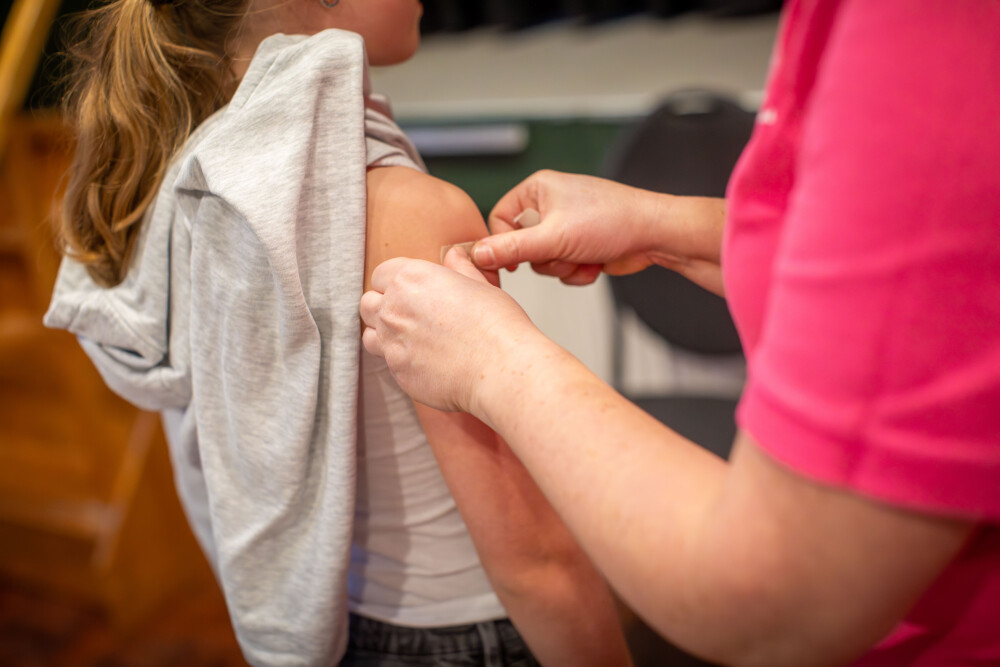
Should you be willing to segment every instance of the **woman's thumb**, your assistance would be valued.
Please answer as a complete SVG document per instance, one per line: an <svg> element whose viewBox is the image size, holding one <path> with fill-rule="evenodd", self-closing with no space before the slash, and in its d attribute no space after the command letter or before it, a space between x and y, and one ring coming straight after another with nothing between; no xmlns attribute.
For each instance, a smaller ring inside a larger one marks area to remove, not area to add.
<svg viewBox="0 0 1000 667"><path fill-rule="evenodd" d="M524 262L538 262L553 259L550 254L544 251L544 240L545 234L541 228L531 228L500 233L485 238L477 242L472 249L471 258L480 269L495 269L514 266Z"/></svg>

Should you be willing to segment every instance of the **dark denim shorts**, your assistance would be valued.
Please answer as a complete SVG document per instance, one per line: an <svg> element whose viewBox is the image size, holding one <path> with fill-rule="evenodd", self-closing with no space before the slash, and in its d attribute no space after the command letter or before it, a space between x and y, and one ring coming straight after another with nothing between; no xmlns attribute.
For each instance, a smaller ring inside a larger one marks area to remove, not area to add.
<svg viewBox="0 0 1000 667"><path fill-rule="evenodd" d="M538 663L518 632L508 620L488 621L474 624L428 628L412 628L393 625L350 614L348 646L340 667L429 667L433 666L462 667L539 667Z"/></svg>

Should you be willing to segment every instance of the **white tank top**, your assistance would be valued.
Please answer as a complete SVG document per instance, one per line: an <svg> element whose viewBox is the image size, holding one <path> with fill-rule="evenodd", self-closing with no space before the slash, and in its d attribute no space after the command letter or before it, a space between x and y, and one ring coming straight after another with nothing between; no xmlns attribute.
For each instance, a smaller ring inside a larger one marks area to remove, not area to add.
<svg viewBox="0 0 1000 667"><path fill-rule="evenodd" d="M504 617L506 613L489 584L464 524L419 422L412 401L397 385L384 361L362 350L358 434L358 473L353 545L349 573L349 604L352 612L386 622L417 627L462 624Z"/></svg>

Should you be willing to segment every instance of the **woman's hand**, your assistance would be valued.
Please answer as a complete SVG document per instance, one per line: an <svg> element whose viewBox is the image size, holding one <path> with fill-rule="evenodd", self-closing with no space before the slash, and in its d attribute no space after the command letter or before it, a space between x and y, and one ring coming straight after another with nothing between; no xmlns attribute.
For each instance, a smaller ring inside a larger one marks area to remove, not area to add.
<svg viewBox="0 0 1000 667"><path fill-rule="evenodd" d="M602 271L614 276L637 272L655 263L675 271L716 294L724 294L719 260L725 216L725 202L721 198L681 197L644 190L596 177L540 170L501 197L488 218L492 236L481 240L473 247L472 258L481 269L515 268L520 262L531 262L536 272L557 277L567 284L584 285L592 283ZM528 207L540 212L541 224L522 230L513 220Z"/></svg>
<svg viewBox="0 0 1000 667"><path fill-rule="evenodd" d="M398 384L415 400L438 409L473 412L474 391L479 379L488 375L491 362L504 366L516 362L517 344L526 336L542 336L518 304L500 289L490 284L459 247L447 253L444 266L420 260L398 258L385 261L376 268L371 277L372 289L361 296L361 315L366 326L362 341L368 352L384 357Z"/></svg>
<svg viewBox="0 0 1000 667"><path fill-rule="evenodd" d="M650 222L656 219L659 206L667 197L596 177L541 170L531 176L501 198L489 216L489 225L493 236L480 241L473 249L473 259L480 268L514 267L521 262L531 262L536 272L557 277L567 284L583 285L593 282L601 271L617 274L631 273L652 265ZM541 224L522 231L514 220L524 209L535 208L541 215Z"/></svg>

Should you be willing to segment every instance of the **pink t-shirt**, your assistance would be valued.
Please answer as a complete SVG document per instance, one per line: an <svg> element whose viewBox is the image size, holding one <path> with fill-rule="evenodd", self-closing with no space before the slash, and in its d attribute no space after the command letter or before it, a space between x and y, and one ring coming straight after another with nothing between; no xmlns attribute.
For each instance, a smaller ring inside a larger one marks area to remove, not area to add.
<svg viewBox="0 0 1000 667"><path fill-rule="evenodd" d="M737 420L771 456L804 476L904 507L932 513L982 519L982 529L898 627L858 665L1000 665L1000 0L794 0L787 2L766 95L753 136L729 184L729 220L723 254L727 296L748 355L748 381Z"/></svg>

